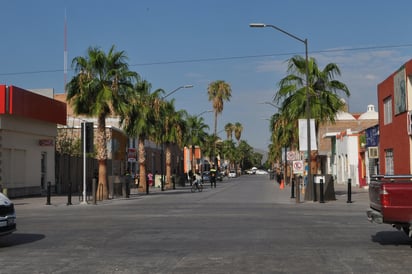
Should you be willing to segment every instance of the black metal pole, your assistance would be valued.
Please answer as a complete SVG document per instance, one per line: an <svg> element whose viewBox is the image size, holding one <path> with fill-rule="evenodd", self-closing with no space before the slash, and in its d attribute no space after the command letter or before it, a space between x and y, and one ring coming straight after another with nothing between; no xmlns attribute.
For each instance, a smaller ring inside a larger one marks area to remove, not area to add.
<svg viewBox="0 0 412 274"><path fill-rule="evenodd" d="M320 179L320 197L319 201L320 203L324 203L324 184L323 179Z"/></svg>
<svg viewBox="0 0 412 274"><path fill-rule="evenodd" d="M296 179L292 178L292 182L291 185L292 183L291 188L291 199L295 198L295 192L294 194L295 190L295 180Z"/></svg>
<svg viewBox="0 0 412 274"><path fill-rule="evenodd" d="M71 180L68 185L68 198L67 205L72 205L72 200L71 202L72 196L72 185Z"/></svg>
<svg viewBox="0 0 412 274"><path fill-rule="evenodd" d="M347 203L352 203L351 196L351 180L349 177L347 187Z"/></svg>
<svg viewBox="0 0 412 274"><path fill-rule="evenodd" d="M47 200L46 205L51 205L51 184L50 180L47 184Z"/></svg>
<svg viewBox="0 0 412 274"><path fill-rule="evenodd" d="M300 185L302 181L302 177L303 178L301 174L299 177L298 183L297 181L296 186L296 203L300 203Z"/></svg>
<svg viewBox="0 0 412 274"><path fill-rule="evenodd" d="M149 183L147 177L146 179L146 193L148 196L149 192Z"/></svg>
<svg viewBox="0 0 412 274"><path fill-rule="evenodd" d="M97 204L96 189L97 184L97 180L98 179L94 178L92 180L92 190L93 200L93 204L95 205Z"/></svg>
<svg viewBox="0 0 412 274"><path fill-rule="evenodd" d="M164 180L163 176L164 172L164 145L162 141L161 154L161 180L160 178L161 182L161 191L164 191Z"/></svg>

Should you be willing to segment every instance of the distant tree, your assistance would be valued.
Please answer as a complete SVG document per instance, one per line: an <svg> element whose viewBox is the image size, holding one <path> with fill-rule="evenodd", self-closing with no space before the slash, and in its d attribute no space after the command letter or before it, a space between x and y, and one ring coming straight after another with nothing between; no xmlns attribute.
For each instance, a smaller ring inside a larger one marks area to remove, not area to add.
<svg viewBox="0 0 412 274"><path fill-rule="evenodd" d="M217 136L217 120L218 114L219 114L223 111L224 107L224 101L230 101L231 95L231 87L229 84L222 80L216 80L218 81L211 82L208 87L208 97L209 101L212 101L212 103L214 111L214 135ZM212 160L216 163L216 158L214 154L213 156L215 159ZM213 151L213 155L214 153L216 151ZM215 146L214 149L216 148Z"/></svg>
<svg viewBox="0 0 412 274"><path fill-rule="evenodd" d="M235 137L238 142L239 143L243 129L243 127L241 123L237 122L236 122L233 127L234 131Z"/></svg>
<svg viewBox="0 0 412 274"><path fill-rule="evenodd" d="M184 141L184 132L186 132L187 128L186 122L184 118L187 114L185 110L175 111L174 100L170 101L163 101L160 118L163 122L164 130L164 141L166 145L166 160L165 158L166 166L166 180L164 183L166 188L171 188L171 172L172 174L171 165L171 144L174 144L182 148Z"/></svg>
<svg viewBox="0 0 412 274"><path fill-rule="evenodd" d="M234 125L231 123L227 123L224 128L225 131L227 136L227 140L232 140L232 136L234 128Z"/></svg>
<svg viewBox="0 0 412 274"><path fill-rule="evenodd" d="M146 187L146 173L145 140L149 140L154 141L154 138L157 134L156 130L157 123L156 116L160 111L160 103L161 105L160 95L163 91L162 89L158 89L151 93L151 85L148 81L144 80L142 81L138 81L132 88L133 95L129 99L129 107L122 112L120 122L127 135L134 138L138 137L138 154L139 174L140 182L139 187L141 191L148 193L148 189Z"/></svg>
<svg viewBox="0 0 412 274"><path fill-rule="evenodd" d="M185 137L185 141L186 145L191 146L192 154L192 169L193 175L195 172L195 165L196 167L195 158L195 148L196 146L203 147L206 141L207 135L206 131L210 127L204 123L204 121L203 117L187 115L186 120L187 129L186 132Z"/></svg>

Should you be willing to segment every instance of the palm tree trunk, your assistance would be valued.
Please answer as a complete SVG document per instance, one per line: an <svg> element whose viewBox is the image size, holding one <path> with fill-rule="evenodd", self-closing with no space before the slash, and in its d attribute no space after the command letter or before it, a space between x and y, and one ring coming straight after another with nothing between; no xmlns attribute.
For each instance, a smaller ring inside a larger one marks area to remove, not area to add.
<svg viewBox="0 0 412 274"><path fill-rule="evenodd" d="M217 110L215 110L214 125L214 136L213 153L213 157L212 162L214 163L215 167L217 167L216 154L215 156L216 152L216 147L217 131L217 118L218 114Z"/></svg>
<svg viewBox="0 0 412 274"><path fill-rule="evenodd" d="M170 143L166 143L166 178L165 187L166 189L170 189L172 188L171 181L171 152Z"/></svg>
<svg viewBox="0 0 412 274"><path fill-rule="evenodd" d="M106 140L105 119L105 115L99 115L98 120L98 126L97 131L96 142L98 163L99 173L97 195L96 195L98 200L108 199L107 174L107 153Z"/></svg>
<svg viewBox="0 0 412 274"><path fill-rule="evenodd" d="M138 156L139 168L139 187L138 191L142 193L148 192L147 191L147 186L146 171L145 166L146 162L145 155L144 138L140 137L139 136L138 146L138 150L139 158Z"/></svg>

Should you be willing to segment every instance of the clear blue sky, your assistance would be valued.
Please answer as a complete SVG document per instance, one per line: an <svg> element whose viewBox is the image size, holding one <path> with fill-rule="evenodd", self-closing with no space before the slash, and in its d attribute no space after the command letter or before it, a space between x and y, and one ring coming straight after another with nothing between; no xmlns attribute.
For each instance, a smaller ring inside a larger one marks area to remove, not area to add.
<svg viewBox="0 0 412 274"><path fill-rule="evenodd" d="M230 0L210 0L204 1L182 0L119 0L115 1L63 0L15 0L1 1L0 32L0 83L29 89L54 88L56 93L62 93L64 85L64 22L65 10L67 16L69 79L73 76L70 65L75 56L84 56L88 47L97 46L107 51L113 44L128 55L130 68L152 83L153 89L161 88L169 92L182 85L195 85L190 89L182 89L167 98L174 98L176 109L185 109L191 114L195 115L212 108L207 96L207 86L211 81L224 80L232 86L232 99L224 105L224 110L218 119L218 130L223 129L226 123L240 122L244 127L242 138L254 147L265 149L270 141L268 119L277 109L260 102L271 101L277 89L278 81L287 74L285 61L295 54L304 54L304 44L270 28L257 29L249 27L249 23L258 22L275 25L303 39L308 38L309 55L317 60L321 69L328 63L337 63L343 74L337 79L347 84L352 94L347 100L351 112L365 112L369 103L377 106L376 86L411 58L412 44L410 13L412 9L412 1L381 1L363 0L334 1L320 0L316 1ZM206 113L202 116L213 131L213 113ZM223 131L221 137L226 137Z"/></svg>

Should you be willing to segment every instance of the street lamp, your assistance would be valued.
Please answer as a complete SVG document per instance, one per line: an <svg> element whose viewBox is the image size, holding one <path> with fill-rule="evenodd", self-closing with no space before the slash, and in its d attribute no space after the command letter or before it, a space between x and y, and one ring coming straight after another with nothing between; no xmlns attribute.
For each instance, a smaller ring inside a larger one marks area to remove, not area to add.
<svg viewBox="0 0 412 274"><path fill-rule="evenodd" d="M309 72L308 49L308 39L302 39L276 26L268 24L260 23L252 23L248 26L258 28L270 27L275 29L301 42L305 45L305 50L306 72L306 101L307 135L307 153L308 173L307 172L308 179L308 185L312 186L311 165L311 145L310 122L310 106L309 83ZM315 189L313 189L314 194Z"/></svg>
<svg viewBox="0 0 412 274"><path fill-rule="evenodd" d="M184 88L191 88L194 86L192 85L182 85L184 86L179 86L179 87L166 94L166 95L161 98L164 99L177 91Z"/></svg>
<svg viewBox="0 0 412 274"><path fill-rule="evenodd" d="M194 116L195 117L199 117L204 114L207 113L213 112L213 110L207 110L205 111L204 111Z"/></svg>
<svg viewBox="0 0 412 274"><path fill-rule="evenodd" d="M161 190L164 191L164 164L165 166L164 159L164 142L163 137L164 139L164 133L163 131L162 133L162 137L161 152ZM191 88L194 86L192 85L182 85L184 86L180 86L168 93L160 99L164 100L167 97L179 90L182 89L187 88ZM162 131L165 129L163 128L162 128Z"/></svg>
<svg viewBox="0 0 412 274"><path fill-rule="evenodd" d="M260 104L267 104L272 106L278 109L282 108L268 101L263 101L265 102L260 102Z"/></svg>

